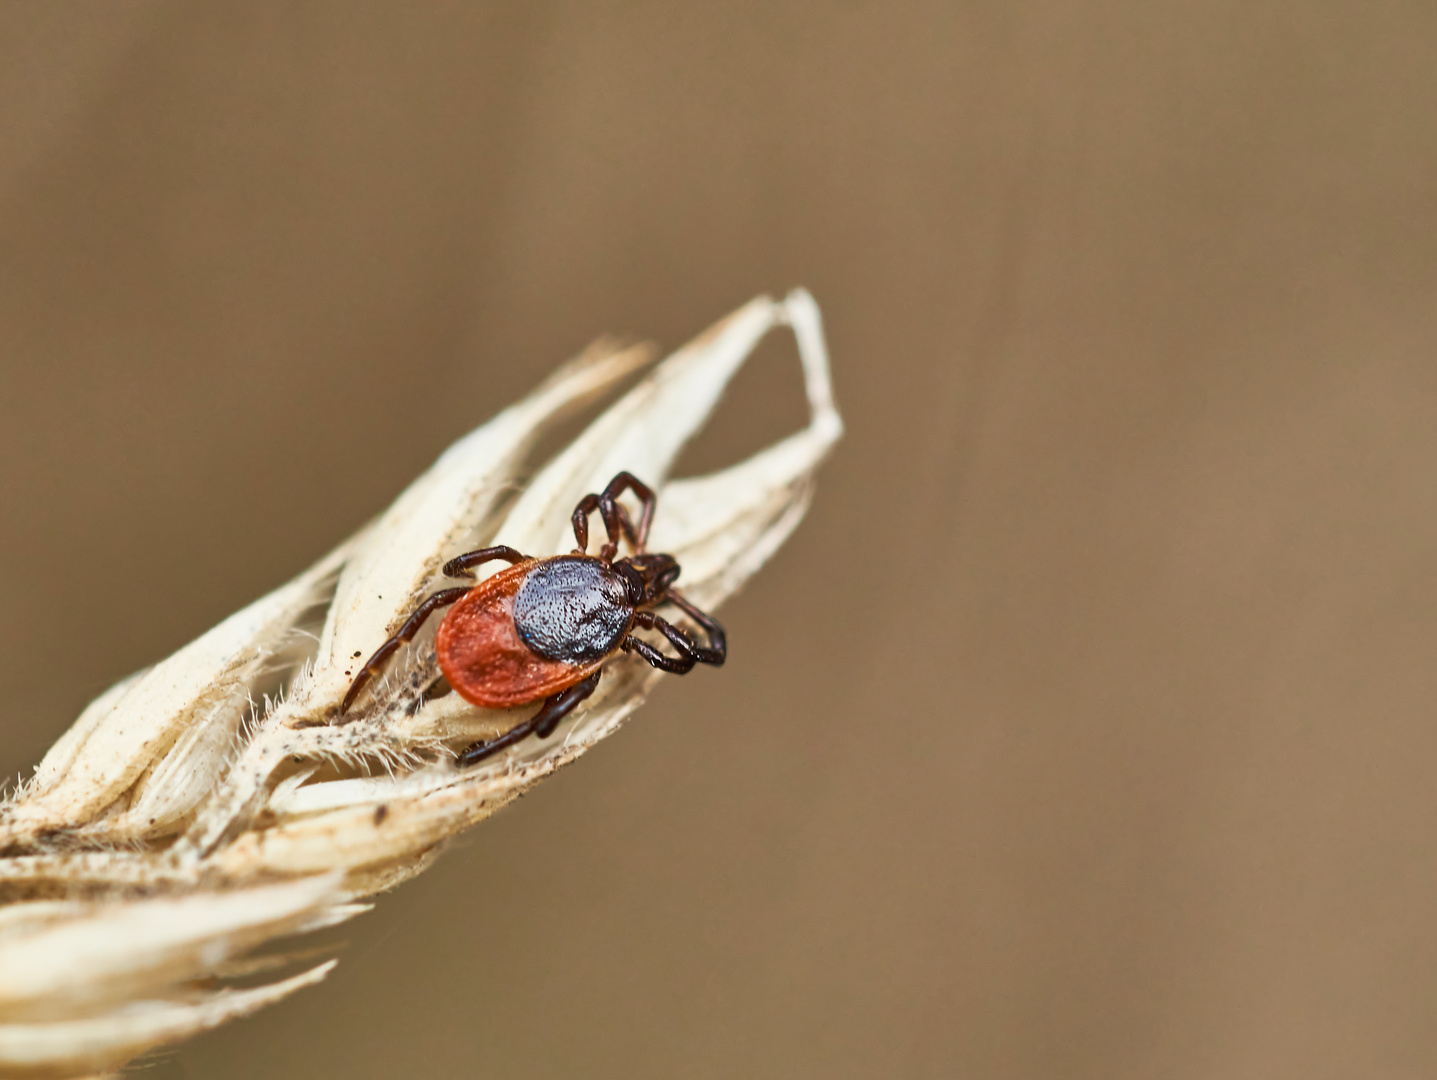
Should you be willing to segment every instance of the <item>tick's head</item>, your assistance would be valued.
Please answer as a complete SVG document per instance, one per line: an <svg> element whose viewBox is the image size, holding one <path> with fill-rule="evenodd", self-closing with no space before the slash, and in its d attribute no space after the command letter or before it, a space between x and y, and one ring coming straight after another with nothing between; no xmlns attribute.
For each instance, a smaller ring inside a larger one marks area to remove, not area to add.
<svg viewBox="0 0 1437 1080"><path fill-rule="evenodd" d="M635 607L654 605L664 599L670 587L680 574L680 566L672 555L658 553L645 553L627 557L613 564L615 569L624 577L628 590L630 603Z"/></svg>

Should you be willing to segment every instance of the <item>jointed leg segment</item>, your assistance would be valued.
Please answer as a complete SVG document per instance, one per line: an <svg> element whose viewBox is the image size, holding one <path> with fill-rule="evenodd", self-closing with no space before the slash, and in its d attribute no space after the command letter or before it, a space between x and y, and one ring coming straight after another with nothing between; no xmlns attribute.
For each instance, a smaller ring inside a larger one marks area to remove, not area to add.
<svg viewBox="0 0 1437 1080"><path fill-rule="evenodd" d="M340 705L339 714L343 715L401 644L411 640L434 611L455 603L469 591L469 586L440 590L424 600L394 635L380 646L356 676ZM459 555L444 564L443 573L451 577L473 577L472 569L484 563L498 558L515 564L526 561L529 557L506 545L498 545Z"/></svg>
<svg viewBox="0 0 1437 1080"><path fill-rule="evenodd" d="M726 637L722 626L711 616L703 612L676 592L670 591L667 598L697 622L705 631L709 639L709 647L698 646L683 630L650 611L638 611L634 618L635 625L647 629L656 629L678 650L679 656L669 657L647 642L631 634L625 638L621 646L624 651L636 653L656 668L670 673L683 674L689 672L698 662L718 666L723 664L726 658Z"/></svg>
<svg viewBox="0 0 1437 1080"><path fill-rule="evenodd" d="M601 549L598 557L606 562L611 561L617 552L620 537L627 539L635 554L642 553L645 549L656 502L654 492L628 472L620 472L610 482L601 494L584 496L574 511L572 522L578 550L582 553L587 551L588 531L588 517L595 509L600 511L609 540ZM627 490L632 491L642 504L638 526L634 525L625 507L616 500Z"/></svg>
<svg viewBox="0 0 1437 1080"><path fill-rule="evenodd" d="M598 684L601 671L597 671L582 681L545 699L544 705L533 717L491 740L474 744L457 756L456 765L461 768L474 764L532 735L545 739L552 734L559 722L581 702L591 695Z"/></svg>
<svg viewBox="0 0 1437 1080"><path fill-rule="evenodd" d="M523 554L508 545L496 545L459 555L445 563L442 572L447 577L473 577L472 570L483 563L497 559L502 559L514 564L529 561L531 557Z"/></svg>
<svg viewBox="0 0 1437 1080"><path fill-rule="evenodd" d="M400 645L411 640L434 611L454 604L471 590L467 586L438 591L420 604L395 634L380 646L365 664L353 681L341 704L339 714L343 715L374 676L380 673L383 666Z"/></svg>

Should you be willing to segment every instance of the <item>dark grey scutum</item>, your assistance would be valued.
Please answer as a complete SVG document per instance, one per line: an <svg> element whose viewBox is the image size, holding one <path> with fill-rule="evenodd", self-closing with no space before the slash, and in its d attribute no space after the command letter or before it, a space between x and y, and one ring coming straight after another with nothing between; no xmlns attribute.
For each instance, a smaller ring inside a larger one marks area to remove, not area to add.
<svg viewBox="0 0 1437 1080"><path fill-rule="evenodd" d="M588 664L614 650L628 629L633 612L623 579L605 564L591 557L564 556L540 562L526 577L517 594L513 607L516 630L527 646L543 658Z"/></svg>

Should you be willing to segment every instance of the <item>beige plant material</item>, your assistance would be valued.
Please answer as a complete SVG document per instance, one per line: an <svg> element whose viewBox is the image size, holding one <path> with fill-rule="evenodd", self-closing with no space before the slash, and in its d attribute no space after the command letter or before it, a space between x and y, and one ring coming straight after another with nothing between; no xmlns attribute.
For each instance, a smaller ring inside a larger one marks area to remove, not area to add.
<svg viewBox="0 0 1437 1080"><path fill-rule="evenodd" d="M528 739L468 770L453 766L454 751L513 726L526 713L475 709L454 694L426 702L420 695L438 672L430 633L402 652L359 707L340 719L336 711L358 663L441 581L440 565L458 552L499 542L541 557L570 549L569 514L576 501L627 468L659 492L650 547L677 555L687 596L710 609L735 592L785 540L807 508L816 468L841 433L817 306L800 290L781 301L754 300L656 367L531 476L525 459L552 422L648 363L646 351L598 345L447 451L376 520L296 579L246 608L164 661L118 684L91 704L0 812L0 1073L63 1076L114 1069L141 1052L246 1013L324 978L333 961L276 981L239 988L224 981L274 968L283 958L248 956L262 944L339 922L367 908L362 901L422 870L456 833L489 815L615 730L641 702L658 674L631 655L611 660L595 694L547 740ZM810 425L735 466L702 478L666 480L679 449L706 421L731 378L764 335L782 325L795 333L810 407Z"/></svg>

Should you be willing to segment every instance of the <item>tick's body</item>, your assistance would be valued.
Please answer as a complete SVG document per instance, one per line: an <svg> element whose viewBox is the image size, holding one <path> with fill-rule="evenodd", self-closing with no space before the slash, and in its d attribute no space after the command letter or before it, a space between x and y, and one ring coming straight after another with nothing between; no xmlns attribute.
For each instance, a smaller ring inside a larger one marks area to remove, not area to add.
<svg viewBox="0 0 1437 1080"><path fill-rule="evenodd" d="M613 569L596 558L570 555L521 563L499 573L475 587L453 606L441 625L436 642L440 668L452 688L469 702L482 707L505 708L531 702L563 690L587 678L615 651L632 626L634 611L627 603L626 583Z"/></svg>
<svg viewBox="0 0 1437 1080"><path fill-rule="evenodd" d="M603 664L619 651L635 652L660 670L683 674L697 663L722 664L727 651L722 627L671 588L680 568L672 556L643 551L656 500L652 492L628 473L619 473L601 495L586 495L572 515L578 547L574 554L534 560L505 545L483 549L453 558L443 567L447 576L471 576L472 568L498 558L516 564L473 587L442 590L426 599L359 672L340 707L343 714L402 643L412 639L429 615L442 607L451 607L435 637L439 666L450 687L471 703L482 707L507 708L544 700L539 713L492 741L477 744L460 755L460 764L473 763L533 733L545 738L565 715L595 690ZM707 632L709 647L699 647L685 633L650 610L662 604L674 604ZM597 557L586 555L588 515L597 509L602 515L609 538ZM631 632L636 627L659 630L680 655L669 657ZM636 528L617 499L628 488L644 506ZM629 541L633 555L614 561L621 537Z"/></svg>

